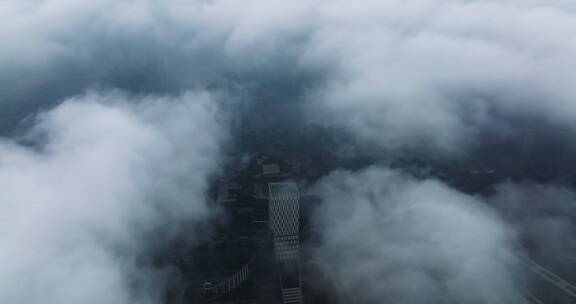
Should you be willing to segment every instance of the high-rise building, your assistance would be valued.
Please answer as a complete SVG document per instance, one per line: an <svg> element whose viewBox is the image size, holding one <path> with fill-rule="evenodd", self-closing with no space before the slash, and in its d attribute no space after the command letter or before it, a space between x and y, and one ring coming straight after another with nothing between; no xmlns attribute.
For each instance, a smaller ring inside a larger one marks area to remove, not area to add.
<svg viewBox="0 0 576 304"><path fill-rule="evenodd" d="M299 238L299 200L300 196L297 185L291 182L285 182L281 183L269 183L269 223L274 245L274 248L280 280L282 304L297 304L302 303L301 274L299 249L300 245Z"/></svg>

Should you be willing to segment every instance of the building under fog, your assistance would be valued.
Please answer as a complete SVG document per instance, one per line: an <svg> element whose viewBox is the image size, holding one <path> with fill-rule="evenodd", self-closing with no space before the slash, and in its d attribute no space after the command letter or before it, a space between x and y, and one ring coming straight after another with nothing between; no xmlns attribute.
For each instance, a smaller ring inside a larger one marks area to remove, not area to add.
<svg viewBox="0 0 576 304"><path fill-rule="evenodd" d="M302 303L301 275L299 249L300 248L299 235L299 192L296 183L269 183L269 220L274 246L274 251L280 279L281 297L283 304L293 304Z"/></svg>

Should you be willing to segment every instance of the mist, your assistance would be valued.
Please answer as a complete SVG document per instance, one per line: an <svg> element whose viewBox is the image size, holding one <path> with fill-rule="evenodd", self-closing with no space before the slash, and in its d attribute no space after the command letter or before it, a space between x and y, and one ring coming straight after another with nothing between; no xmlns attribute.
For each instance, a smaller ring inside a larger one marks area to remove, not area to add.
<svg viewBox="0 0 576 304"><path fill-rule="evenodd" d="M117 92L94 92L66 100L56 108L37 116L32 127L21 140L3 140L0 146L0 173L2 212L0 245L2 262L1 266L0 293L2 301L14 303L160 303L171 276L178 275L173 269L158 269L150 262L148 254L174 237L191 222L207 217L206 196L209 176L218 170L220 142L226 132L218 122L218 113L208 93L188 93L175 98L155 97L133 97ZM193 243L194 235L188 238Z"/></svg>
<svg viewBox="0 0 576 304"><path fill-rule="evenodd" d="M573 190L565 185L549 184L536 184L528 182L520 183L505 183L498 186L499 190L496 195L490 198L491 204L501 209L503 215L520 231L526 245L534 256L544 260L546 264L555 269L565 277L573 280L575 274L571 271L575 262L576 243L572 235L576 228L574 224L574 218L576 214L574 208L575 194Z"/></svg>
<svg viewBox="0 0 576 304"><path fill-rule="evenodd" d="M226 174L224 167L234 167L232 152L243 157L279 149L272 143L282 142L284 151L296 151L317 160L318 173L305 184L322 200L316 211L313 235L319 239L313 260L335 284L362 291L365 304L392 301L402 303L520 303L524 296L526 270L515 256L528 254L571 280L575 260L574 219L576 147L573 142L576 117L575 95L576 5L567 0L446 0L374 1L184 0L145 1L9 0L0 4L0 185L0 300L12 303L163 303L168 287L179 279L173 266L152 261L178 239L185 238L190 248L200 236L189 227L215 220L219 212L208 203L214 180ZM478 192L464 190L462 176L446 178L446 167L496 176ZM426 164L415 169L397 164L408 160Z"/></svg>
<svg viewBox="0 0 576 304"><path fill-rule="evenodd" d="M394 302L407 303L522 303L520 269L515 257L517 249L514 231L490 208L478 198L461 193L434 179L419 180L406 174L385 168L372 167L358 172L336 171L318 182L314 190L325 202L316 215L318 228L322 233L322 241L317 254L317 262L330 277L343 297L355 298L360 303Z"/></svg>

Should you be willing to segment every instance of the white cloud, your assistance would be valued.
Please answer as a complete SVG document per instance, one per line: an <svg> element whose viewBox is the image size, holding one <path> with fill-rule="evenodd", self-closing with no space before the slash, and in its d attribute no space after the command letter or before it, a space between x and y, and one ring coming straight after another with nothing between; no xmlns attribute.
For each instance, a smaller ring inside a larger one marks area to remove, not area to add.
<svg viewBox="0 0 576 304"><path fill-rule="evenodd" d="M157 294L133 294L130 279L135 277L152 278L133 266L132 259L147 246L140 237L153 230L169 235L179 226L165 224L208 214L202 202L208 176L218 165L219 144L223 136L221 111L212 104L208 95L181 93L231 75L245 85L246 99L275 104L282 103L274 98L303 101L308 120L346 134L359 149L399 151L414 150L429 155L453 156L466 154L484 132L504 136L521 132L528 124L552 126L573 132L576 115L573 56L576 52L576 5L570 0L471 0L351 1L332 0L262 1L218 0L114 1L31 0L0 2L0 108L0 132L9 133L16 121L90 89L123 89L140 96L153 93L155 97L132 97L118 93L91 93L71 99L42 115L28 136L32 146L5 138L0 145L0 259L8 280L0 279L0 298L25 303L73 303L91 301L122 303L157 299ZM391 285L383 290L402 300L420 302L427 296L444 296L467 302L497 298L506 301L516 298L509 266L508 229L476 199L457 192L435 181L417 181L389 170L371 169L361 173L335 173L323 181L328 213L350 225L326 224L327 248L342 246L342 263L353 265L358 256L368 256L349 275L363 283L362 273L380 283L380 265L400 265L400 275L382 279ZM378 285L359 285L369 297L381 297ZM265 87L272 78L287 83L285 91ZM295 116L288 114L261 119L275 122ZM338 210L349 210L353 217L344 217ZM460 288L467 288L473 292L462 295ZM424 258L419 254L425 250L431 252ZM346 192L336 189L341 182ZM398 219L387 214L399 212Z"/></svg>
<svg viewBox="0 0 576 304"><path fill-rule="evenodd" d="M537 5L527 5L523 2L465 1L421 1L398 2L362 1L358 2L332 1L321 6L315 33L308 46L305 61L309 64L320 62L335 69L333 80L312 96L314 115L321 123L342 128L365 142L392 150L423 148L436 152L461 153L478 140L477 135L487 129L514 124L514 117L533 117L537 123L552 122L572 127L576 111L572 101L575 94L571 82L573 70L570 63L576 47L574 33L576 26L574 11L564 8L561 2L551 1Z"/></svg>
<svg viewBox="0 0 576 304"><path fill-rule="evenodd" d="M346 290L363 303L378 303L384 301L403 303L521 303L521 290L514 253L514 233L490 208L477 198L458 192L435 180L417 180L394 170L372 167L359 172L337 171L322 179L315 189L315 193L321 196L323 203L316 212L314 217L322 242L316 253L316 260L327 276L336 282L337 286L344 286L341 296L346 296Z"/></svg>
<svg viewBox="0 0 576 304"><path fill-rule="evenodd" d="M24 146L8 139L0 143L0 183L3 189L0 195L0 263L0 297L4 302L19 303L159 303L165 281L153 281L161 278L161 270L137 265L135 261L156 245L153 237L168 238L187 221L203 219L208 213L204 197L209 176L218 168L220 142L225 134L216 106L206 93L188 93L176 98L150 97L129 97L119 93L92 93L70 99L40 117L28 136L35 146Z"/></svg>
<svg viewBox="0 0 576 304"><path fill-rule="evenodd" d="M464 152L479 141L478 134L488 131L503 134L513 134L525 127L516 118L531 117L538 123L552 123L572 128L575 117L572 58L576 48L574 6L566 1L476 1L454 0L375 1L371 0L349 1L244 1L230 0L208 1L100 1L96 3L83 1L52 0L48 1L6 2L1 23L7 42L0 58L0 78L5 78L9 89L0 94L3 103L38 103L37 87L45 88L44 102L55 96L68 96L91 86L118 87L138 92L175 92L206 83L219 76L233 74L242 81L258 81L279 76L297 78L303 73L314 71L323 80L306 84L290 94L295 100L308 93L310 121L351 133L356 140L378 149L396 150L415 149L453 156Z"/></svg>

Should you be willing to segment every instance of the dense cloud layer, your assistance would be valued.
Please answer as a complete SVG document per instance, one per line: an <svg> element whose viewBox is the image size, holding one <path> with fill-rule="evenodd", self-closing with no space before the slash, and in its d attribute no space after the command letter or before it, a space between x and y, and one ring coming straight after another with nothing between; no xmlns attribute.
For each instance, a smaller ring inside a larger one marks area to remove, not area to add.
<svg viewBox="0 0 576 304"><path fill-rule="evenodd" d="M270 35L281 37L281 27L269 23L278 22L279 18L271 17L270 5L262 6L255 2L248 5L242 1L207 2L203 1L101 1L97 2L60 0L40 1L3 1L0 13L0 33L5 40L0 55L0 103L4 109L0 131L8 133L15 123L31 112L54 105L63 98L81 93L87 88L117 88L136 93L176 94L194 87L207 85L235 75L243 82L273 81L275 77L286 78L295 68L285 44L290 44L289 38L279 38L278 43L265 42L261 43L260 39L271 39ZM292 18L275 8L276 16L281 14L290 28Z"/></svg>
<svg viewBox="0 0 576 304"><path fill-rule="evenodd" d="M430 0L400 1L264 1L103 1L93 2L64 0L36 1L3 2L1 27L5 43L0 62L0 78L4 87L0 99L8 111L3 120L6 127L32 109L94 86L111 86L133 91L173 93L231 75L257 87L270 79L293 82L306 75L316 75L318 79L279 93L291 99L308 99L309 103L305 108L312 122L340 129L352 134L356 143L393 151L420 148L443 153L459 154L478 143L486 133L496 136L516 135L528 126L524 119L572 128L576 110L573 106L574 71L571 59L576 47L574 5L563 1L434 1Z"/></svg>
<svg viewBox="0 0 576 304"><path fill-rule="evenodd" d="M315 216L322 239L322 244L317 254L317 262L342 293L342 297L353 297L362 303L522 303L519 272L514 250L514 236L511 229L490 209L476 198L458 192L435 180L417 180L407 175L384 168L373 167L359 172L337 171L321 180L314 191L323 198L324 203Z"/></svg>
<svg viewBox="0 0 576 304"><path fill-rule="evenodd" d="M396 2L363 1L362 5L343 1L327 4L321 12L322 21L310 42L309 57L310 63L331 58L337 72L335 77L313 98L322 122L344 128L359 138L389 149L426 148L441 152L463 152L472 144L476 144L482 134L488 132L498 136L516 135L530 125L520 119L532 118L531 124L553 123L572 128L576 111L573 100L573 69L570 64L574 51L576 22L572 11L563 9L552 0L535 6L524 1L422 1Z"/></svg>
<svg viewBox="0 0 576 304"><path fill-rule="evenodd" d="M12 140L3 140L0 144L0 204L1 208L0 233L0 298L5 303L158 303L169 278L161 275L164 270L151 268L146 253L174 236L183 225L206 216L205 194L209 175L214 173L218 166L219 144L224 134L215 105L209 95L189 93L175 98L145 97L128 97L119 93L89 93L66 101L54 109L39 116L25 139L27 146Z"/></svg>
<svg viewBox="0 0 576 304"><path fill-rule="evenodd" d="M307 124L326 127L353 147L318 147L330 151L350 150L349 157L413 151L426 158L470 157L494 139L546 147L541 154L557 155L557 143L543 145L552 133L564 145L574 134L576 114L575 97L576 5L570 0L434 0L386 1L174 0L154 1L22 0L0 2L0 133L7 136L0 145L0 273L9 274L0 280L0 300L23 303L73 303L91 301L118 303L157 302L163 289L150 280L164 280L156 270L134 265L134 260L155 245L142 241L153 230L158 243L178 232L180 222L199 220L209 213L203 202L208 178L220 165L219 146L226 137L224 115L235 121L244 119L256 130L296 129ZM374 303L388 296L403 303L424 303L427 298L445 297L465 304L486 301L516 302L515 270L511 255L511 230L478 199L460 193L434 180L418 181L394 171L374 168L359 173L337 172L324 179L319 186L325 201L319 233L327 240L319 258L344 247L339 258L344 266L336 278L349 277ZM573 205L576 195L563 187L506 183L488 201L548 261L561 256L558 268L573 264ZM234 96L234 106L220 109L208 93L185 93L208 87ZM305 134L293 131L291 144L326 142L324 138L298 141ZM561 159L572 158L571 144L566 144ZM141 294L136 286L154 284L149 293ZM366 278L391 285L361 285ZM388 265L399 275L388 278ZM348 225L331 223L339 218Z"/></svg>

